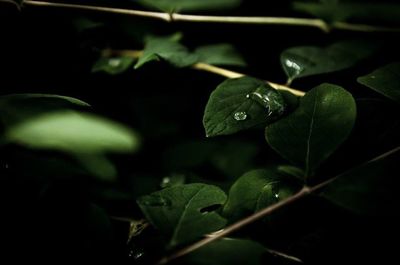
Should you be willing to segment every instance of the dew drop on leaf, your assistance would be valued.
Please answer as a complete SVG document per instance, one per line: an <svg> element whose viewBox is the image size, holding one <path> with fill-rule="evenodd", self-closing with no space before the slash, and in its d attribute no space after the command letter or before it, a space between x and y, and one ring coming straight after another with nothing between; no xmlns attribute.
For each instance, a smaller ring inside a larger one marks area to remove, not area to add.
<svg viewBox="0 0 400 265"><path fill-rule="evenodd" d="M234 119L238 121L243 121L247 119L247 113L242 111L234 113Z"/></svg>

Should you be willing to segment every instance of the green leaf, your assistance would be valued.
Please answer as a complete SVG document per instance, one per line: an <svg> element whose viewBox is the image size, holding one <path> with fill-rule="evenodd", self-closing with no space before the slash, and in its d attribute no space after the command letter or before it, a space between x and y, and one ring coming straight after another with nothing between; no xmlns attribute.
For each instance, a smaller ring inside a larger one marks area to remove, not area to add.
<svg viewBox="0 0 400 265"><path fill-rule="evenodd" d="M203 184L186 184L165 189L139 198L137 202L148 220L158 229L170 238L169 246L174 247L179 244L187 243L200 237L205 234L219 230L225 226L226 220L214 211L208 210L210 206L223 205L226 200L226 195L222 190L214 186Z"/></svg>
<svg viewBox="0 0 400 265"><path fill-rule="evenodd" d="M203 119L203 123L207 137L232 134L274 120L283 114L285 107L285 103L281 94L263 81L249 77L234 79L228 79L217 87L212 93L206 107Z"/></svg>
<svg viewBox="0 0 400 265"><path fill-rule="evenodd" d="M302 77L333 72L345 69L353 66L370 55L376 50L377 46L373 43L356 41L341 41L343 42L338 42L324 48L312 46L302 46L289 48L282 53L280 58L281 64L288 78L289 83L295 79Z"/></svg>
<svg viewBox="0 0 400 265"><path fill-rule="evenodd" d="M398 196L398 166L400 162L399 147L382 157L347 172L340 176L327 187L323 193L324 197L339 206L358 214L373 215L393 215L398 216L398 212L400 202Z"/></svg>
<svg viewBox="0 0 400 265"><path fill-rule="evenodd" d="M270 146L282 156L292 162L302 166L305 170L306 177L313 175L316 168L334 152L337 147L347 139L353 127L356 117L356 105L354 100L350 93L338 86L330 84L323 84L314 88L301 99L298 109L286 117L266 127L266 139Z"/></svg>
<svg viewBox="0 0 400 265"><path fill-rule="evenodd" d="M128 70L133 64L135 60L134 58L128 57L117 57L107 58L103 57L98 59L95 63L92 68L92 72L103 72L107 73L111 75L116 75L124 72Z"/></svg>
<svg viewBox="0 0 400 265"><path fill-rule="evenodd" d="M153 8L167 12L192 11L205 11L221 9L235 8L240 4L241 0L138 0L139 3L147 7Z"/></svg>
<svg viewBox="0 0 400 265"><path fill-rule="evenodd" d="M339 21L357 20L364 22L370 20L376 22L376 21L389 22L399 22L400 10L397 4L393 3L365 3L363 0L362 3L347 3L336 1L324 1L324 3L304 2L297 1L293 3L293 8L298 11L310 14L331 23Z"/></svg>
<svg viewBox="0 0 400 265"><path fill-rule="evenodd" d="M276 171L271 169L261 169L257 170L253 170L246 173L237 180L232 186L229 192L227 203L224 205L223 214L229 218L229 220L234 221L249 215L264 208L274 204L292 195L296 191L296 187L294 185L290 185L284 182L282 176L278 175Z"/></svg>
<svg viewBox="0 0 400 265"><path fill-rule="evenodd" d="M147 38L143 55L139 59L134 68L137 69L149 62L162 59L177 67L186 67L192 65L198 61L198 57L194 54L190 53L186 47L177 42L177 40L170 36L168 37L157 37L153 36Z"/></svg>
<svg viewBox="0 0 400 265"><path fill-rule="evenodd" d="M257 265L261 264L261 259L266 250L262 245L256 242L249 240L239 239L223 238L206 245L191 253L184 258L185 264L206 265Z"/></svg>
<svg viewBox="0 0 400 265"><path fill-rule="evenodd" d="M400 104L400 62L395 62L380 68L365 76L360 77L356 80L360 83L391 99Z"/></svg>
<svg viewBox="0 0 400 265"><path fill-rule="evenodd" d="M103 118L90 114L63 110L65 111L59 111L47 113L19 123L9 128L5 134L5 139L9 142L11 142L26 146L30 148L56 150L74 154L95 154L109 151L116 152L132 152L137 150L139 146L138 136L131 130L119 124Z"/></svg>
<svg viewBox="0 0 400 265"><path fill-rule="evenodd" d="M86 108L90 106L89 104L78 99L70 97L50 94L12 94L8 95L0 96L0 119L4 126L9 126L41 114L56 110L75 108Z"/></svg>
<svg viewBox="0 0 400 265"><path fill-rule="evenodd" d="M195 51L195 54L197 54L200 62L209 64L214 65L221 65L242 66L246 66L246 63L241 55L237 52L235 48L230 44L220 43L222 44L217 44L198 47Z"/></svg>

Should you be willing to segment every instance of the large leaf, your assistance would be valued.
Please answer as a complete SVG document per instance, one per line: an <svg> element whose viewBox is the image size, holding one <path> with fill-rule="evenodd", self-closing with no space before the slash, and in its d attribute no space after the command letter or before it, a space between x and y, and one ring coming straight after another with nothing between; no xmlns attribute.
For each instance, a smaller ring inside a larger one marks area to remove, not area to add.
<svg viewBox="0 0 400 265"><path fill-rule="evenodd" d="M10 142L17 143L31 148L40 149L58 150L74 154L95 154L109 151L116 152L131 152L137 150L139 143L138 136L131 130L119 124L103 118L90 114L71 111L57 111L41 115L17 124L9 128L5 134L5 139Z"/></svg>
<svg viewBox="0 0 400 265"><path fill-rule="evenodd" d="M242 66L246 66L246 63L243 58L236 50L233 46L229 44L221 43L222 44L217 44L198 47L195 52L199 57L199 61L205 63L216 65L223 65Z"/></svg>
<svg viewBox="0 0 400 265"><path fill-rule="evenodd" d="M217 213L212 210L213 206L221 205L225 203L226 199L225 193L217 187L211 185L201 184L187 184L164 189L160 191L139 198L137 202L148 220L158 229L170 238L169 246L173 247L179 244L186 243L200 237L205 234L219 230L225 226L226 220Z"/></svg>
<svg viewBox="0 0 400 265"><path fill-rule="evenodd" d="M399 103L400 103L400 62L396 62L385 66L380 68L365 76L360 77L356 80L360 83L391 99Z"/></svg>
<svg viewBox="0 0 400 265"><path fill-rule="evenodd" d="M333 182L329 185L323 193L323 196L335 204L358 214L375 215L392 215L399 216L399 211L400 201L398 195L398 167L400 162L399 147L394 152L347 172L340 176Z"/></svg>
<svg viewBox="0 0 400 265"><path fill-rule="evenodd" d="M191 11L204 11L219 9L225 9L237 7L240 4L241 0L138 0L138 2L145 6L157 9L168 12Z"/></svg>
<svg viewBox="0 0 400 265"><path fill-rule="evenodd" d="M338 42L324 48L312 46L305 46L293 47L286 50L281 54L281 64L288 78L288 83L297 78L342 70L351 67L363 59L364 59L373 53L376 49L376 44L367 42L353 41L345 41L341 42Z"/></svg>
<svg viewBox="0 0 400 265"><path fill-rule="evenodd" d="M285 103L280 93L272 88L263 81L248 77L234 79L229 79L222 83L212 93L206 107L204 115L203 122L207 137L230 134L272 121L281 116L285 108Z"/></svg>
<svg viewBox="0 0 400 265"><path fill-rule="evenodd" d="M301 99L298 109L288 116L266 127L266 138L269 145L285 158L294 163L302 166L305 170L306 177L312 176L316 168L333 153L336 148L346 140L352 129L356 118L356 105L354 100L350 93L338 86L330 84L323 84L314 88Z"/></svg>
<svg viewBox="0 0 400 265"><path fill-rule="evenodd" d="M339 1L319 1L323 3L310 2L312 1L302 2L298 1L293 3L293 8L296 10L307 13L325 20L325 21L333 23L338 21L357 20L365 22L369 20L377 22L377 20L387 22L399 22L400 10L397 4L393 3L365 3L365 1L358 1L360 3Z"/></svg>
<svg viewBox="0 0 400 265"><path fill-rule="evenodd" d="M132 66L134 62L134 58L128 57L116 57L108 58L100 57L95 63L92 68L92 72L104 72L109 74L114 75L122 73L126 71Z"/></svg>
<svg viewBox="0 0 400 265"><path fill-rule="evenodd" d="M171 36L165 37L157 37L153 36L147 38L144 51L142 55L139 59L135 66L136 69L151 61L163 59L177 67L184 67L192 65L198 61L197 55L190 53L186 47L179 43L174 39L175 34L172 38Z"/></svg>
<svg viewBox="0 0 400 265"><path fill-rule="evenodd" d="M225 238L218 240L206 245L191 253L184 258L184 260L187 264L204 265L244 265L242 264L251 265L257 265L261 264L261 258L264 253L266 253L266 249L258 243L250 240Z"/></svg>
<svg viewBox="0 0 400 265"><path fill-rule="evenodd" d="M229 192L227 203L225 205L223 211L224 215L228 217L232 221L239 219L271 205L277 203L277 202L290 196L296 191L296 187L292 184L285 183L284 178L271 169L260 169L258 170L253 170L246 173L237 180L232 186Z"/></svg>
<svg viewBox="0 0 400 265"><path fill-rule="evenodd" d="M24 120L47 112L61 109L72 108L85 108L90 106L89 104L78 99L70 97L57 95L47 94L12 94L8 95L0 96L0 119L3 124L7 126L20 122Z"/></svg>

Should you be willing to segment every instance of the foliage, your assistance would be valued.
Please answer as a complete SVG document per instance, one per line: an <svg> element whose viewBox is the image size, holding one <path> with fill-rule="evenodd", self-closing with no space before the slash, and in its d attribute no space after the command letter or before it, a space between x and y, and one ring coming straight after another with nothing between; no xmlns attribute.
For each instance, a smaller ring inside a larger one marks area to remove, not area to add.
<svg viewBox="0 0 400 265"><path fill-rule="evenodd" d="M398 33L400 5L394 1L323 0L319 1L281 1L264 8L261 4L235 0L138 0L134 1L93 1L89 3L115 8L94 8L83 1L74 1L72 8L51 9L52 3L0 1L0 25L6 25L0 48L3 55L0 106L0 177L4 226L4 245L19 253L25 244L29 245L27 252L34 260L55 255L58 259L87 257L90 262L109 261L119 264L289 264L301 262L308 264L338 264L355 260L359 263L376 255L383 264L392 241L385 238L398 230L397 170L400 159L399 141L400 65ZM20 7L21 11L2 11L2 6L11 3ZM299 26L293 31L289 25Z"/></svg>

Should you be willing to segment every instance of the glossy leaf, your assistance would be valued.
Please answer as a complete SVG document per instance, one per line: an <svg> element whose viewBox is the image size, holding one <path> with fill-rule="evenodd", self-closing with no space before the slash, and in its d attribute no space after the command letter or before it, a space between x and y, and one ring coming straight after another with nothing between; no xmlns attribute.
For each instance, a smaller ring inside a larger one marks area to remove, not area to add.
<svg viewBox="0 0 400 265"><path fill-rule="evenodd" d="M338 42L324 48L312 46L305 46L293 47L286 50L281 54L281 64L290 82L295 79L302 77L333 72L345 69L353 66L363 59L365 59L375 51L377 46L373 43L356 41L344 41L342 42Z"/></svg>
<svg viewBox="0 0 400 265"><path fill-rule="evenodd" d="M217 187L211 185L201 184L187 184L169 188L141 197L137 201L141 209L150 223L170 238L168 246L173 247L179 244L187 243L200 237L205 234L219 230L225 226L226 220L213 210L208 210L210 206L223 205L226 199L225 193Z"/></svg>
<svg viewBox="0 0 400 265"><path fill-rule="evenodd" d="M229 44L222 43L220 44L210 45L198 47L195 52L199 57L199 61L205 63L213 65L223 65L242 66L246 66L244 59L233 46Z"/></svg>
<svg viewBox="0 0 400 265"><path fill-rule="evenodd" d="M285 158L294 163L302 166L305 171L306 177L310 177L321 163L329 157L334 152L336 148L346 140L352 130L356 117L356 105L354 100L350 93L338 86L330 84L323 84L316 87L309 92L301 99L298 109L286 117L266 127L266 139L270 146Z"/></svg>
<svg viewBox="0 0 400 265"><path fill-rule="evenodd" d="M92 72L104 72L109 74L114 75L122 73L126 71L132 66L134 62L134 58L128 57L118 57L106 58L102 57L96 62L95 63L92 68Z"/></svg>
<svg viewBox="0 0 400 265"><path fill-rule="evenodd" d="M162 59L177 67L186 67L192 65L198 61L198 57L194 54L190 53L186 47L179 43L174 39L175 34L173 37L156 37L152 36L147 38L144 51L142 55L139 59L135 66L136 69L151 61L158 60Z"/></svg>
<svg viewBox="0 0 400 265"><path fill-rule="evenodd" d="M223 238L206 245L191 253L186 257L184 258L185 264L206 265L257 265L261 264L261 257L267 250L260 244L254 241L242 239Z"/></svg>
<svg viewBox="0 0 400 265"><path fill-rule="evenodd" d="M27 120L9 128L5 134L5 140L36 149L45 149L62 151L74 154L88 154L101 153L109 151L114 152L132 152L137 150L139 146L139 140L137 135L131 130L119 124L103 118L90 114L71 111L58 111L41 115Z"/></svg>
<svg viewBox="0 0 400 265"><path fill-rule="evenodd" d="M212 92L204 113L203 122L207 137L232 134L242 130L248 129L274 120L283 114L285 107L285 103L281 94L263 81L248 77L242 77L244 78L232 79L227 80L221 84Z"/></svg>
<svg viewBox="0 0 400 265"><path fill-rule="evenodd" d="M398 197L398 166L400 162L399 147L393 152L385 155L385 156L349 171L340 176L323 191L323 196L335 204L348 210L358 214L375 215L393 215L398 216L400 201Z"/></svg>
<svg viewBox="0 0 400 265"><path fill-rule="evenodd" d="M364 3L366 2L359 3L339 1L323 1L323 3L317 3L308 1L306 2L297 1L293 3L293 8L298 11L310 14L316 17L318 17L332 23L339 21L358 20L369 21L367 20L389 22L399 22L400 12L397 4L387 3Z"/></svg>
<svg viewBox="0 0 400 265"><path fill-rule="evenodd" d="M237 7L240 4L241 0L138 0L138 2L147 7L153 8L164 11L168 12L191 11L206 11L220 9L225 9Z"/></svg>
<svg viewBox="0 0 400 265"><path fill-rule="evenodd" d="M56 110L76 108L86 108L91 106L87 103L75 98L64 96L48 94L12 94L8 95L0 96L0 119L4 126L9 126L41 114Z"/></svg>
<svg viewBox="0 0 400 265"><path fill-rule="evenodd" d="M396 62L385 66L380 68L365 76L359 77L357 80L358 82L391 99L399 103L400 103L400 62Z"/></svg>
<svg viewBox="0 0 400 265"><path fill-rule="evenodd" d="M229 192L227 203L225 205L223 211L224 216L227 216L232 221L237 220L278 202L292 195L296 190L295 186L285 183L283 177L277 174L277 172L271 169L261 169L257 170L253 170L246 173L237 180L232 186Z"/></svg>

